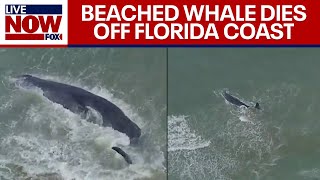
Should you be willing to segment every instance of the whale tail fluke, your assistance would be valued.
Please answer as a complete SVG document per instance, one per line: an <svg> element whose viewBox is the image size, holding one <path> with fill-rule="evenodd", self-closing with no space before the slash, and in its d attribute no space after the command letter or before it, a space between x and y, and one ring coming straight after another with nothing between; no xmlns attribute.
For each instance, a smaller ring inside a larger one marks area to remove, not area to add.
<svg viewBox="0 0 320 180"><path fill-rule="evenodd" d="M112 149L121 155L125 160L128 164L132 164L132 161L128 154L124 152L121 148L117 147L112 147Z"/></svg>
<svg viewBox="0 0 320 180"><path fill-rule="evenodd" d="M261 104L257 103L255 104L255 108L260 110L261 108L260 109L260 105Z"/></svg>

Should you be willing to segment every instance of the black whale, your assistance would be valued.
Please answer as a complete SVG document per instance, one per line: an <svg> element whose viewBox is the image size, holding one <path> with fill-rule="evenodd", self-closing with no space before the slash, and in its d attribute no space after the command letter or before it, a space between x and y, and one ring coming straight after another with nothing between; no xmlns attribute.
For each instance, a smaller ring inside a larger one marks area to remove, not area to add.
<svg viewBox="0 0 320 180"><path fill-rule="evenodd" d="M88 107L92 108L101 114L103 121L102 126L106 127L107 126L111 127L116 130L125 134L130 138L130 143L135 142L141 135L141 129L124 114L124 112L115 105L102 97L98 96L80 88L73 86L52 81L42 79L29 75L23 75L18 77L19 84L22 86L35 86L39 88L43 91L43 95L52 101L61 105L65 108L75 113L88 113Z"/></svg>
<svg viewBox="0 0 320 180"><path fill-rule="evenodd" d="M241 106L245 106L247 108L251 107L250 106L239 100L239 99L225 91L223 91L222 95L226 101L228 101L230 103L239 107ZM259 103L256 103L254 107L257 109L260 109L260 107Z"/></svg>

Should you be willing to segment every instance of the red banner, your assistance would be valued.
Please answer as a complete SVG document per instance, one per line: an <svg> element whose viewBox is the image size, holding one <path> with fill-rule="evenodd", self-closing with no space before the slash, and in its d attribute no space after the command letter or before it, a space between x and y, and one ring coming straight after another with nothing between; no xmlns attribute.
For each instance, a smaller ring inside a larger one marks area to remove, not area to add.
<svg viewBox="0 0 320 180"><path fill-rule="evenodd" d="M199 45L316 45L320 44L320 27L318 21L320 9L320 1L300 1L296 0L278 1L273 0L269 1L254 0L248 1L223 0L217 1L202 0L193 2L180 0L176 1L140 1L108 0L110 1L98 0L93 1L87 0L73 0L69 2L69 45L179 45L190 45L194 46Z"/></svg>
<svg viewBox="0 0 320 180"><path fill-rule="evenodd" d="M40 0L30 0L27 5L23 0L2 0L0 4L0 17L5 28L0 29L0 46L7 46L114 46L226 46L230 45L269 46L273 45L284 46L320 46L319 23L320 1L312 0L291 0L281 1L271 0L267 1L257 0L242 1L238 0L216 0L184 1L180 0L172 1L156 1L94 0L55 0L45 3Z"/></svg>

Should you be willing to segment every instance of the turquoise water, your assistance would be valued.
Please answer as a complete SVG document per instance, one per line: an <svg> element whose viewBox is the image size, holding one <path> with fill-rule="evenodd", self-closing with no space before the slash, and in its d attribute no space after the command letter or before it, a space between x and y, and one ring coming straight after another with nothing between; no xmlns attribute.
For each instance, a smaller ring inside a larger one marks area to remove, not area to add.
<svg viewBox="0 0 320 180"><path fill-rule="evenodd" d="M93 180L104 179L164 179L166 175L166 92L166 63L165 49L103 48L85 49L1 49L0 54L1 61L0 66L0 119L0 179L26 179L31 178L82 179ZM21 74L32 74L40 77L78 86L104 97L120 107L142 130L141 145L134 148L124 146L125 151L130 155L135 163L129 166L109 148L115 143L126 144L129 139L109 128L101 128L83 120L78 116L49 101L38 93L24 91L14 86L14 77Z"/></svg>
<svg viewBox="0 0 320 180"><path fill-rule="evenodd" d="M320 94L319 72L320 63L319 58L320 54L318 49L272 48L174 48L169 49L168 74L169 80L168 84L169 142L169 179L199 179L206 180L219 179L246 180L250 179L273 180L288 179L295 180L320 179L320 120L319 104ZM244 112L227 104L220 94L226 88L232 93L246 102L260 102L263 111L253 111L247 116L253 123L244 122L240 121Z"/></svg>

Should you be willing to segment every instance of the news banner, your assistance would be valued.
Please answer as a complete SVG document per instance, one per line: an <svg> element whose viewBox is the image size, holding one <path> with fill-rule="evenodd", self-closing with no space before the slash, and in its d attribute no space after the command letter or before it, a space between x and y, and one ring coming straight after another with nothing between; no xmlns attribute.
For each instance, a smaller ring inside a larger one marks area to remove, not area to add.
<svg viewBox="0 0 320 180"><path fill-rule="evenodd" d="M22 0L1 0L0 5L1 20L0 37L0 46L5 47L27 47L31 46L42 47L77 47L122 46L229 46L237 45L248 46L318 46L320 41L319 33L320 28L318 19L320 10L320 1L301 1L295 0L277 1L273 0L269 1L256 0L244 1L211 1L207 0L195 1L133 1L113 0L107 1L97 0L93 1L63 0L46 1L32 0L28 1Z"/></svg>

